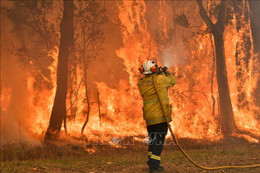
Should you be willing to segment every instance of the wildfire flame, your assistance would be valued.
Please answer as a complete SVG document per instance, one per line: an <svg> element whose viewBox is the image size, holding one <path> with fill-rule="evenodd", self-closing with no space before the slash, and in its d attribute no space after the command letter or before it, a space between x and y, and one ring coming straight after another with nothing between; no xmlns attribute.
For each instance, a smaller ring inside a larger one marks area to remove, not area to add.
<svg viewBox="0 0 260 173"><path fill-rule="evenodd" d="M99 115L98 105L96 99L92 99L90 118L84 132L88 140L110 141L115 136L121 137L134 136L146 136L145 124L142 117L142 99L138 91L137 84L138 80L141 76L137 69L143 62L149 59L161 60L160 53L166 50L167 57L175 57L173 47L166 45L163 47L156 42L154 36L150 31L147 22L147 5L145 1L119 1L115 4L118 10L118 17L120 24L120 35L122 38L123 45L114 51L119 59L123 60L124 68L128 75L128 79L121 79L117 88L111 88L106 82L94 81L100 97L100 106L101 114ZM220 119L219 113L217 83L215 76L213 80L213 92L216 102L214 116L212 113L213 108L211 99L212 95L211 90L211 71L213 64L212 53L212 37L209 33L204 35L197 35L188 40L187 44L191 51L188 56L183 54L188 59L176 59L179 63L170 63L170 70L175 73L177 80L177 84L174 88L169 90L170 101L173 109L173 120L172 124L176 135L183 138L200 139L215 141L221 139L222 135L219 127ZM26 116L21 116L9 110L14 109L12 102L16 98L14 88L5 85L5 80L3 80L1 98L1 114L4 133L12 135L15 140L19 140L19 131L31 141L41 139L47 129L55 93L58 50L55 48L49 53L55 60L51 66L53 90L44 90L39 94L33 89L34 78L27 74L26 79L26 87L23 96L26 97L27 107ZM236 57L236 49L240 49L240 56L246 56L244 48L238 46L243 40L243 34L249 34L251 45L253 42L249 20L238 33L236 29L236 20L234 17L232 25L227 27L225 34L225 50L228 75L230 90L236 125L238 129L252 133L256 136L260 136L260 124L254 112L259 109L255 105L251 94L256 86L257 76L252 76L253 60L253 48L251 46L248 69L243 69L248 67L243 63L241 67L244 71L242 78L244 83L243 87L238 91L239 86L242 82L237 80ZM67 123L68 135L81 137L80 131L85 120L84 108L85 91L83 85L79 89L76 115L75 119L69 119ZM160 1L158 11L159 14L158 19L160 23L159 38L166 39L170 38L169 32L172 26L177 27L168 18L168 12L164 10L167 5L167 1ZM243 107L239 107L238 97L241 92L245 92L245 98L249 104ZM251 142L260 142L248 136L244 135L236 135L245 138ZM16 134L10 133L7 125L14 124L13 129ZM83 71L78 68L77 75L83 77ZM205 25L202 25L200 29L205 30ZM6 143L12 141L6 138ZM75 82L79 85L80 79ZM7 117L12 115L12 120ZM164 65L165 62L158 62ZM178 43L172 42L173 45Z"/></svg>

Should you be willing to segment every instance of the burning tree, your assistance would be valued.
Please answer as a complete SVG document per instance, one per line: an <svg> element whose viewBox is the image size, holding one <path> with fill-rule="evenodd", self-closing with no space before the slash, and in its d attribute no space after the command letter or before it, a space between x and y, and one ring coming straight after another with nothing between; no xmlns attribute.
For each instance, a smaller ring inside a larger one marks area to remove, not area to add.
<svg viewBox="0 0 260 173"><path fill-rule="evenodd" d="M221 124L223 135L227 137L233 133L236 127L235 126L234 116L231 101L229 87L227 75L226 64L225 56L224 39L224 34L226 22L227 6L228 1L226 1L222 0L219 5L219 10L217 20L218 21L214 24L207 14L207 13L203 5L201 0L197 0L197 3L200 9L200 14L214 38L216 54L216 67L217 75L218 87L220 103L220 112L222 119L222 126Z"/></svg>
<svg viewBox="0 0 260 173"><path fill-rule="evenodd" d="M49 126L45 135L45 139L54 139L58 137L61 127L63 118L64 120L66 116L66 102L67 92L68 70L68 62L69 56L71 52L72 47L74 44L74 38L73 15L73 8L74 10L73 0L64 0L63 3L64 10L63 13L63 17L60 24L60 43L58 60L57 73L57 87L53 106L50 119Z"/></svg>
<svg viewBox="0 0 260 173"><path fill-rule="evenodd" d="M236 68L237 74L236 76L238 84L237 87L238 94L237 98L238 108L241 109L245 109L249 110L250 106L249 107L250 100L249 96L247 94L247 90L250 90L252 87L248 84L250 84L251 68L250 68L252 64L251 64L253 56L253 44L251 31L249 13L249 4L245 1L234 1L233 4L236 21L236 26L238 41L236 45Z"/></svg>
<svg viewBox="0 0 260 173"><path fill-rule="evenodd" d="M64 120L65 131L67 131L66 126L66 120L67 118L71 120L76 118L77 108L75 104L77 100L78 92L83 81L85 88L85 97L82 103L86 103L83 114L86 114L86 120L82 128L82 133L88 121L89 116L90 112L90 102L88 90L87 73L88 64L97 56L102 49L101 45L104 39L100 26L104 23L105 19L105 13L104 9L99 2L91 1L84 1L80 0L78 1L74 1L75 9L74 19L75 23L71 23L73 20L73 16L71 17L72 6L69 9L69 14L65 14L65 9L64 12L63 22L61 24L61 42L60 51L65 50L64 55L59 56L62 61L58 65L57 90L55 98L50 122L49 127L47 131L45 139L52 139L51 134L54 129L55 134L54 137L55 139L58 135L62 124L62 120ZM67 85L69 84L70 107L67 110L66 105L66 94L68 90ZM78 85L77 84L78 75L79 76L83 75ZM68 34L71 36L65 39L67 40L62 39L62 34L66 38ZM71 6L74 4L72 3L66 5ZM76 72L82 70L82 73L78 73ZM70 111L70 115L67 116L68 111ZM75 39L73 38L75 29ZM75 45L72 44L74 40L75 40ZM66 48L61 46L65 44ZM72 51L72 46L75 48ZM62 31L64 27L64 33ZM64 59L65 54L67 56ZM61 74L59 70L63 72ZM70 16L69 18L65 16ZM71 58L68 57L69 54ZM67 79L69 75L69 80ZM75 85L77 85L75 90ZM70 49L70 52L67 51Z"/></svg>

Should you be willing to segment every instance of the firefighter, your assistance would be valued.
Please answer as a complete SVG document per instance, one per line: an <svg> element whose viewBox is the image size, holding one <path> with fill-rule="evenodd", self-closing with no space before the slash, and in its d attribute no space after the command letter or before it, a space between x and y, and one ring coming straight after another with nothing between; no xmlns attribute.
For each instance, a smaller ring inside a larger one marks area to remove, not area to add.
<svg viewBox="0 0 260 173"><path fill-rule="evenodd" d="M148 152L148 159L147 163L149 167L150 172L162 172L164 171L162 166L160 166L160 157L167 132L168 128L162 107L158 99L154 86L153 81L153 77L155 77L155 81L156 87L161 98L162 104L167 112L169 121L171 121L171 107L169 103L168 93L167 89L172 86L176 84L176 80L173 75L165 71L165 73L161 74L158 73L159 69L157 64L153 61L149 60L143 64L139 69L140 72L146 76L138 81L138 87L141 95L143 99L143 117L146 122L149 139Z"/></svg>

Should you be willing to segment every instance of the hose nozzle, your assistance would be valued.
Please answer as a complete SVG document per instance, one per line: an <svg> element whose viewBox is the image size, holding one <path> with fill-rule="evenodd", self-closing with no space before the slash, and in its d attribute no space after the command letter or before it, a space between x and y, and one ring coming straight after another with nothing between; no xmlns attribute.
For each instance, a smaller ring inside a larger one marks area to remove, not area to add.
<svg viewBox="0 0 260 173"><path fill-rule="evenodd" d="M164 66L162 69L163 73L166 74L168 69L168 67Z"/></svg>
<svg viewBox="0 0 260 173"><path fill-rule="evenodd" d="M158 70L158 74L166 74L168 69L169 68L165 66L163 67L159 67Z"/></svg>

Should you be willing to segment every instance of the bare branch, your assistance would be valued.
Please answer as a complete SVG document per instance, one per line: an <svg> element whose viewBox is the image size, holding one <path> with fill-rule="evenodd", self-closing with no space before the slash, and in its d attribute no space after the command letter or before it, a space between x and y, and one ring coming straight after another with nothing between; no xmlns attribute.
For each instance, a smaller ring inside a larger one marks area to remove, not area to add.
<svg viewBox="0 0 260 173"><path fill-rule="evenodd" d="M210 30L212 34L213 33L214 33L215 24L213 24L213 23L207 14L207 13L204 7L203 8L202 0L196 0L197 3L200 9L200 14L205 23Z"/></svg>
<svg viewBox="0 0 260 173"><path fill-rule="evenodd" d="M81 79L76 92L76 97L72 104L70 106L66 111L67 112L71 109L72 109L77 100L78 93L82 82L83 80L84 75Z"/></svg>

